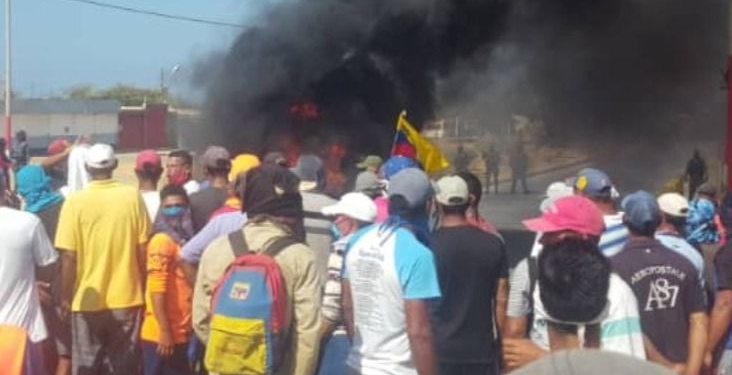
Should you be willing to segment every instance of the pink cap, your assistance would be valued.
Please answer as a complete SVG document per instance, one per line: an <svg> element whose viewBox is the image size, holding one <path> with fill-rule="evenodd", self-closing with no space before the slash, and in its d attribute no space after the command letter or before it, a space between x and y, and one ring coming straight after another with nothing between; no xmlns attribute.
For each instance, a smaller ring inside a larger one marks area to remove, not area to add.
<svg viewBox="0 0 732 375"><path fill-rule="evenodd" d="M524 226L530 230L536 232L546 233L569 230L588 235L599 236L603 233L605 225L602 212L596 206L593 202L586 198L581 196L568 196L557 200L550 206L545 211L541 217L536 218L523 221Z"/></svg>
<svg viewBox="0 0 732 375"><path fill-rule="evenodd" d="M156 151L149 149L139 152L136 158L135 170L143 170L146 165L156 168L162 169L162 162L160 157Z"/></svg>

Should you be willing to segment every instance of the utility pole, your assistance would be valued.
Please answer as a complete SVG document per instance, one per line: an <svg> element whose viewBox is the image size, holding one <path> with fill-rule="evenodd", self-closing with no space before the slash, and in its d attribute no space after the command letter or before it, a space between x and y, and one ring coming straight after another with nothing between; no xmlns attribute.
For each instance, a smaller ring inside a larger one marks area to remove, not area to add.
<svg viewBox="0 0 732 375"><path fill-rule="evenodd" d="M728 1L728 51L726 80L728 105L727 111L726 153L725 151L726 180L727 188L728 189L732 187L732 0Z"/></svg>
<svg viewBox="0 0 732 375"><path fill-rule="evenodd" d="M4 90L5 94L4 113L4 124L5 136L8 146L11 147L12 143L11 99L11 0L5 0L5 85Z"/></svg>

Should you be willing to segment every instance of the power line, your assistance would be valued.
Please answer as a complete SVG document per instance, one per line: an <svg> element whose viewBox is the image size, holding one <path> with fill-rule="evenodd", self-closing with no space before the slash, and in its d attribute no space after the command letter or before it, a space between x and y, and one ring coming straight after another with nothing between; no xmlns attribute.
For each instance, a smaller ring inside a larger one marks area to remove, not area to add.
<svg viewBox="0 0 732 375"><path fill-rule="evenodd" d="M153 16L169 19L193 22L211 25L229 27L238 28L242 28L246 27L243 25L212 20L176 15L167 14L158 12L139 9L101 2L90 0L65 0L69 1L94 5L100 7L114 9L128 12Z"/></svg>

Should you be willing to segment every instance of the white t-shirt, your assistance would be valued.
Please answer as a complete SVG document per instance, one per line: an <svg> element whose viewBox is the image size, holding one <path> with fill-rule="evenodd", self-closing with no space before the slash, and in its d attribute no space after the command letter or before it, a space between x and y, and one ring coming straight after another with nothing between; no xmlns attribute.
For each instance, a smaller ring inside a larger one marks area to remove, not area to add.
<svg viewBox="0 0 732 375"><path fill-rule="evenodd" d="M601 332L600 349L628 355L644 360L646 357L637 302L632 290L620 277L613 273L610 277L610 281L608 293L609 307L608 314L601 324ZM543 309L539 295L539 286L537 285L534 291L534 323L530 335L531 340L538 346L545 350L549 350L549 341L546 317L542 315Z"/></svg>
<svg viewBox="0 0 732 375"><path fill-rule="evenodd" d="M417 371L412 356L406 324L405 300L425 300L440 297L440 291L434 259L432 252L418 241L413 234L406 229L383 226L378 224L360 230L351 237L347 249L343 279L349 279L353 303L353 315L355 330L352 346L346 362L349 367L364 375L416 375Z"/></svg>
<svg viewBox="0 0 732 375"><path fill-rule="evenodd" d="M146 191L141 193L142 197L146 207L151 222L154 222L160 205L160 193L156 191Z"/></svg>
<svg viewBox="0 0 732 375"><path fill-rule="evenodd" d="M35 283L35 266L42 267L52 264L58 259L58 254L52 245L40 220L32 214L0 206L0 222L3 226L0 235L0 290L0 323L24 328L28 333L31 342L39 342L47 338L48 334L41 311Z"/></svg>

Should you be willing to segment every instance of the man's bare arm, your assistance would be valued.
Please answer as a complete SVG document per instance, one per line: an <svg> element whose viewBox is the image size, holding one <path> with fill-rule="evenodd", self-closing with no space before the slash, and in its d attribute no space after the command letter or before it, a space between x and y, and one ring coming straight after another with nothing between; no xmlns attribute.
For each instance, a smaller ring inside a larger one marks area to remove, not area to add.
<svg viewBox="0 0 732 375"><path fill-rule="evenodd" d="M63 250L61 252L61 300L60 302L61 318L66 321L69 317L76 279L77 261L75 252Z"/></svg>
<svg viewBox="0 0 732 375"><path fill-rule="evenodd" d="M424 300L407 300L405 303L407 333L414 362L419 375L435 375L438 373L437 364L434 348L434 342L431 323L426 301Z"/></svg>
<svg viewBox="0 0 732 375"><path fill-rule="evenodd" d="M699 375L702 367L706 350L708 324L709 324L707 313L703 312L691 313L689 320L688 347L688 355L686 365L685 375Z"/></svg>
<svg viewBox="0 0 732 375"><path fill-rule="evenodd" d="M496 295L496 299L495 314L498 332L502 332L507 329L507 305L509 289L508 280L505 278L503 278L498 280Z"/></svg>
<svg viewBox="0 0 732 375"><path fill-rule="evenodd" d="M508 316L506 326L503 331L504 337L518 339L525 338L527 334L528 326L528 320L527 316L515 317Z"/></svg>

